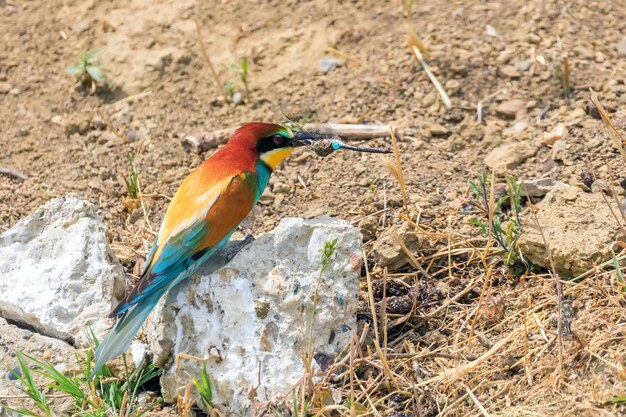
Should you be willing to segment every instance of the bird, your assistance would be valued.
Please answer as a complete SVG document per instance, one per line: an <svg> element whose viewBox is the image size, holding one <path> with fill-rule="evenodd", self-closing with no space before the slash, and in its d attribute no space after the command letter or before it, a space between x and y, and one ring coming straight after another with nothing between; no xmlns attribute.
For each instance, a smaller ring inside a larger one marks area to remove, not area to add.
<svg viewBox="0 0 626 417"><path fill-rule="evenodd" d="M161 298L171 289L190 275L203 263L225 246L231 236L259 200L274 170L300 146L309 146L316 141L323 140L322 136L302 131L293 132L289 127L273 123L249 122L240 126L224 146L215 152L184 179L169 204L153 245L147 256L143 270L137 283L125 297L115 306L109 316L117 320L111 330L98 345L95 352L96 363L90 377L91 381L104 364L125 352L149 314Z"/></svg>

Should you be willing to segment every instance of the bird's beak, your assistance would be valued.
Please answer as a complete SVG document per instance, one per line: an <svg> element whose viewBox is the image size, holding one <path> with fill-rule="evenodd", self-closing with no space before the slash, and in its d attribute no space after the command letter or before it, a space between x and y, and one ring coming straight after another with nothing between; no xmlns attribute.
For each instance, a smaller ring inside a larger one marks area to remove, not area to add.
<svg viewBox="0 0 626 417"><path fill-rule="evenodd" d="M318 141L327 137L323 135L304 131L298 131L294 133L294 137L291 143L293 147L309 146Z"/></svg>

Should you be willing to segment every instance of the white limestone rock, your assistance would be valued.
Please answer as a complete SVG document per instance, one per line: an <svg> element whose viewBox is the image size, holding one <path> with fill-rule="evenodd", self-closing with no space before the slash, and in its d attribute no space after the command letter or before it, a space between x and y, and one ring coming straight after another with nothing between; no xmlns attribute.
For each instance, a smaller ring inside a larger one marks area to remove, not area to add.
<svg viewBox="0 0 626 417"><path fill-rule="evenodd" d="M19 222L12 228L0 236L0 317L30 326L39 333L64 340L82 346L88 343L87 325L98 335L102 334L106 327L104 320L114 303L123 296L125 288L125 278L123 270L108 246L105 226L95 212L95 206L75 196L65 196L52 200Z"/></svg>
<svg viewBox="0 0 626 417"><path fill-rule="evenodd" d="M207 358L207 368L213 383L214 402L228 415L241 415L241 410L250 404L249 395L252 388L256 388L256 400L262 401L286 394L303 375L302 350L305 346L313 307L313 294L317 286L319 300L314 317L312 339L315 352L333 357L346 347L356 326L356 318L361 262L362 239L359 231L347 222L323 217L309 220L294 218L283 219L274 231L259 238L245 247L223 268L224 260L215 257L200 268L198 272L170 292L167 298L159 303L148 327L148 337L155 364L165 370L160 382L166 401L175 401L177 388L193 377L198 378L200 362L184 360L176 373L176 358L181 353ZM325 243L337 238L337 247L326 270L320 276L321 250Z"/></svg>

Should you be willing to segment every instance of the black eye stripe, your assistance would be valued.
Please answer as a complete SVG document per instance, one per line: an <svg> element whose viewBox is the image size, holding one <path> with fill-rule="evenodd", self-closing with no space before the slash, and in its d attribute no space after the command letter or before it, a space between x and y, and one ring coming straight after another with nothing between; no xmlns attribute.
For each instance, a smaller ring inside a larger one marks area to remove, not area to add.
<svg viewBox="0 0 626 417"><path fill-rule="evenodd" d="M285 147L288 145L288 140L283 135L277 134L271 136L260 139L257 145L257 148L260 153L268 152L277 149Z"/></svg>

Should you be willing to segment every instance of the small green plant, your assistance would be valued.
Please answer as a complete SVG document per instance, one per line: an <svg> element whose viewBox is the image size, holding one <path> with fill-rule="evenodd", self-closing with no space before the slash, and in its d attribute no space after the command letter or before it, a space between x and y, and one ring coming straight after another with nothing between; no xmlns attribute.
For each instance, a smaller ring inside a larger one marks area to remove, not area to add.
<svg viewBox="0 0 626 417"><path fill-rule="evenodd" d="M613 252L612 257L612 263L614 267L619 281L622 286L623 290L626 290L626 281L623 275L623 273L621 267L617 258L615 254Z"/></svg>
<svg viewBox="0 0 626 417"><path fill-rule="evenodd" d="M92 93L95 92L98 86L104 86L107 84L107 80L101 67L98 59L103 51L86 52L84 51L80 53L78 63L66 67L65 71L70 75L77 77L78 81L78 84L86 84L91 86Z"/></svg>
<svg viewBox="0 0 626 417"><path fill-rule="evenodd" d="M490 232L493 238L505 253L504 264L514 275L519 275L526 268L515 247L516 242L522 232L522 226L520 215L522 210L521 201L521 183L518 183L515 177L509 177L507 182L508 188L507 195L495 200L495 207L490 207L489 189L489 178L487 172L483 172L481 176L475 181L469 181L470 188L477 202L482 205L484 213L488 220L493 209L491 227L482 220L475 218L470 219L469 223L479 228L482 234L487 237ZM508 201L510 207L507 211L503 208Z"/></svg>
<svg viewBox="0 0 626 417"><path fill-rule="evenodd" d="M139 178L135 167L134 156L130 154L128 155L129 171L128 177L122 176L126 186L128 197L135 200L139 198Z"/></svg>
<svg viewBox="0 0 626 417"><path fill-rule="evenodd" d="M234 81L230 80L224 84L224 90L227 96L230 97L231 97L235 90L235 85Z"/></svg>
<svg viewBox="0 0 626 417"><path fill-rule="evenodd" d="M360 403L352 401L349 399L347 399L345 405L345 406L349 411L350 409L350 413L354 412L354 415L358 416L364 414L368 411L366 406Z"/></svg>
<svg viewBox="0 0 626 417"><path fill-rule="evenodd" d="M409 20L412 16L413 6L414 1L412 0L404 0L405 10L407 14L407 17Z"/></svg>
<svg viewBox="0 0 626 417"><path fill-rule="evenodd" d="M228 69L234 73L238 74L241 82L244 88L245 98L249 99L250 95L248 73L249 75L249 60L247 57L243 57L239 64L232 64L228 66ZM235 89L235 84L232 80L225 83L224 89L227 94L232 94Z"/></svg>
<svg viewBox="0 0 626 417"><path fill-rule="evenodd" d="M212 391L210 382L210 378L207 371L205 362L202 363L200 370L200 380L193 379L193 383L200 397L201 402L206 410L210 410L213 406L212 401Z"/></svg>
<svg viewBox="0 0 626 417"><path fill-rule="evenodd" d="M308 324L307 341L307 348L305 352L305 374L302 382L300 396L300 404L298 405L297 396L294 389L293 396L293 409L292 416L296 417L300 416L304 417L308 415L308 409L310 405L310 401L306 397L308 382L312 382L311 375L313 375L312 362L314 357L313 340L313 331L317 307L319 303L319 294L318 292L323 272L327 269L338 246L338 239L334 238L324 242L323 246L320 250L320 270L318 279L312 296L313 306Z"/></svg>
<svg viewBox="0 0 626 417"><path fill-rule="evenodd" d="M114 377L110 369L105 365L95 376L93 381L89 381L94 359L93 349L88 349L84 362L77 359L81 366L81 370L70 375L66 375L55 368L51 363L37 359L18 351L16 355L19 366L19 372L13 371L19 382L17 386L34 404L37 410L30 410L22 408L7 408L20 415L27 416L54 416L55 414L43 390L39 389L33 378L33 372L37 373L46 380L47 391L53 394L63 394L73 401L67 412L69 416L86 417L115 415L122 417L140 417L155 407L161 401L140 405L138 398L139 390L146 382L158 376L158 372L152 364L135 369L129 373L125 362L127 377L123 379Z"/></svg>
<svg viewBox="0 0 626 417"><path fill-rule="evenodd" d="M626 403L626 396L615 396L617 397L612 397L605 400L604 402L608 404L617 404Z"/></svg>
<svg viewBox="0 0 626 417"><path fill-rule="evenodd" d="M556 67L556 75L560 82L564 98L570 98L573 91L573 87L571 83L570 76L570 68L569 59L567 55L563 54L557 62Z"/></svg>
<svg viewBox="0 0 626 417"><path fill-rule="evenodd" d="M557 37L557 45L558 51L554 54L552 66L552 71L559 80L565 98L570 98L573 92L573 87L570 75L571 71L568 54L563 47L560 37Z"/></svg>
<svg viewBox="0 0 626 417"><path fill-rule="evenodd" d="M337 238L333 239L325 242L321 250L321 268L320 273L326 270L335 251L337 247Z"/></svg>
<svg viewBox="0 0 626 417"><path fill-rule="evenodd" d="M305 400L300 406L298 403L297 394L296 396L295 389L292 393L293 405L293 409L292 416L295 417L304 417L308 416L308 410L310 406L310 400Z"/></svg>

